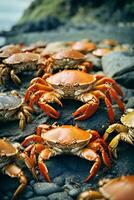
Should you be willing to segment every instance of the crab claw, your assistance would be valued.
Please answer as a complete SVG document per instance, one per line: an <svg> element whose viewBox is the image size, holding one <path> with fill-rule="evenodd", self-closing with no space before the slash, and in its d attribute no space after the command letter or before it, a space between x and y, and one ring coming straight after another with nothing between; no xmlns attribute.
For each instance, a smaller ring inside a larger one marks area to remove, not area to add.
<svg viewBox="0 0 134 200"><path fill-rule="evenodd" d="M76 110L73 114L73 115L75 118L75 120L84 120L88 118L94 114L97 110L99 105L99 100L95 97L94 97L90 100L92 101L90 101Z"/></svg>
<svg viewBox="0 0 134 200"><path fill-rule="evenodd" d="M38 104L43 111L49 116L53 118L58 119L60 115L59 112L56 111L53 107L48 104L44 102L38 102Z"/></svg>
<svg viewBox="0 0 134 200"><path fill-rule="evenodd" d="M86 159L90 161L95 161L95 162L92 167L90 171L88 177L83 181L85 182L89 181L93 176L95 176L99 169L101 164L101 161L99 155L96 154L95 151L91 150L93 149L86 148L84 149L83 149L80 156L81 156Z"/></svg>

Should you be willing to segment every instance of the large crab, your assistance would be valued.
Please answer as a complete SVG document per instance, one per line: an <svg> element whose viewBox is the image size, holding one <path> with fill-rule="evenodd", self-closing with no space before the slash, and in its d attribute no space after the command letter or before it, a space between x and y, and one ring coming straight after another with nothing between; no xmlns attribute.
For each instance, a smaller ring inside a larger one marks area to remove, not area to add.
<svg viewBox="0 0 134 200"><path fill-rule="evenodd" d="M71 70L64 70L48 77L40 78L35 78L31 81L31 85L29 87L26 91L25 96L25 102L30 100L29 104L30 108L36 102L45 113L51 117L55 118L59 118L59 113L52 107L47 103L51 103L55 102L62 106L60 99L64 98L65 99L69 98L70 99L75 99L84 102L85 104L76 110L73 114L76 120L83 120L88 118L94 114L97 110L99 106L99 99L103 99L107 107L110 121L112 124L114 121L114 113L112 108L111 99L112 97L116 101L120 109L124 112L124 106L118 95L123 95L123 94L120 88L114 80L110 78L106 77L102 75L92 75L81 71Z"/></svg>
<svg viewBox="0 0 134 200"><path fill-rule="evenodd" d="M32 70L36 70L37 68L37 63L40 56L38 55L40 54L31 53L25 52L27 53L16 53L7 58L8 59L3 60L3 64L0 65L0 80L1 84L4 84L6 79L11 78L15 84L20 84L21 82L20 78L16 75L19 73L24 72L22 71Z"/></svg>
<svg viewBox="0 0 134 200"><path fill-rule="evenodd" d="M21 46L20 45L16 45L10 44L12 45L7 45L0 48L0 59L1 61L16 53L20 53L21 51Z"/></svg>
<svg viewBox="0 0 134 200"><path fill-rule="evenodd" d="M106 130L104 135L103 138L105 141L111 133L115 131L118 133L112 140L109 145L110 149L111 149L115 156L116 158L117 156L117 147L119 143L120 140L121 142L121 140L133 145L134 143L134 109L128 109L126 113L122 115L121 119L121 123L123 124L117 123L113 124L109 126L107 130Z"/></svg>
<svg viewBox="0 0 134 200"><path fill-rule="evenodd" d="M51 181L50 177L49 176L47 168L44 162L44 161L49 159L51 157L62 154L71 154L79 156L86 159L90 161L94 161L95 162L92 167L88 176L85 180L85 182L86 182L96 175L97 171L98 171L101 164L101 160L97 152L101 152L103 160L106 166L109 167L111 166L109 157L108 156L110 153L109 149L107 148L107 144L101 139L99 133L96 131L92 130L88 130L86 131L81 129L76 126L66 125L59 126L53 125L52 126L45 124L41 124L43 125L38 126L36 134L26 137L24 141L22 142L22 146L28 146L25 150L27 153L30 152L30 157L34 164L36 160L36 154L39 154L38 159L38 165L41 172L45 179L49 182ZM28 145L30 142L34 142L32 144Z"/></svg>
<svg viewBox="0 0 134 200"><path fill-rule="evenodd" d="M63 50L56 53L52 55L50 55L46 60L45 58L45 62L41 63L40 66L41 67L43 68L46 73L53 73L53 71L57 71L65 69L78 69L86 72L92 69L93 67L92 63L91 61L87 61L84 54L83 54L78 51L70 49L66 49L68 50Z"/></svg>
<svg viewBox="0 0 134 200"><path fill-rule="evenodd" d="M20 120L19 125L20 128L23 129L24 129L26 122L30 122L31 120L31 115L32 109L28 106L23 103L23 99L20 97L16 91L12 91L9 93L0 93L0 121L9 121L13 120L18 119Z"/></svg>
<svg viewBox="0 0 134 200"><path fill-rule="evenodd" d="M134 198L134 176L132 175L130 176L123 176L112 179L105 179L101 181L100 180L99 186L100 184L99 191L94 190L90 189L86 191L81 193L77 199L78 200L113 200L133 200Z"/></svg>
<svg viewBox="0 0 134 200"><path fill-rule="evenodd" d="M35 171L34 168L33 164L31 160L26 153L21 153L19 149L20 145L17 143L12 143L6 139L1 139L0 137L0 170L3 174L7 174L9 176L13 178L18 178L20 182L20 184L14 193L13 196L12 200L15 200L25 187L27 183L27 179L24 173L20 167L19 166L19 162L17 161L23 161L29 169L35 178L37 179L37 176Z"/></svg>

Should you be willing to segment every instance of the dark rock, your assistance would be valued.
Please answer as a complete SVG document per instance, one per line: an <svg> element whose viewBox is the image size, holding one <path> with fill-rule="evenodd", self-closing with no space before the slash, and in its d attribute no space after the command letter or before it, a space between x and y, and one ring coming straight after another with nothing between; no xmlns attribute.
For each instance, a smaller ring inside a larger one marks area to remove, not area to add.
<svg viewBox="0 0 134 200"><path fill-rule="evenodd" d="M53 181L55 183L60 186L63 186L65 182L65 178L61 175L59 176L54 178Z"/></svg>
<svg viewBox="0 0 134 200"><path fill-rule="evenodd" d="M108 76L112 77L122 85L128 88L134 88L134 83L133 85L134 77L134 55L133 53L125 52L113 52L107 55L102 58L102 66L105 74Z"/></svg>
<svg viewBox="0 0 134 200"><path fill-rule="evenodd" d="M128 100L127 105L126 103L126 108L134 108L134 95L132 98L131 96Z"/></svg>
<svg viewBox="0 0 134 200"><path fill-rule="evenodd" d="M23 192L23 197L27 199L28 198L29 198L33 196L33 190L31 186L26 186Z"/></svg>
<svg viewBox="0 0 134 200"><path fill-rule="evenodd" d="M37 182L39 183L35 183L33 186L34 192L38 195L46 195L46 196L52 193L61 191L61 188L57 185L53 183L41 182Z"/></svg>
<svg viewBox="0 0 134 200"><path fill-rule="evenodd" d="M81 191L81 189L75 189L77 188L73 189L69 191L69 195L72 197L77 197L78 195Z"/></svg>
<svg viewBox="0 0 134 200"><path fill-rule="evenodd" d="M67 200L71 200L73 199L69 196L68 195L66 192L60 192L58 193L54 193L48 196L48 199L51 200L64 200L62 199Z"/></svg>
<svg viewBox="0 0 134 200"><path fill-rule="evenodd" d="M48 198L43 196L41 196L37 197L30 198L27 200L48 200Z"/></svg>

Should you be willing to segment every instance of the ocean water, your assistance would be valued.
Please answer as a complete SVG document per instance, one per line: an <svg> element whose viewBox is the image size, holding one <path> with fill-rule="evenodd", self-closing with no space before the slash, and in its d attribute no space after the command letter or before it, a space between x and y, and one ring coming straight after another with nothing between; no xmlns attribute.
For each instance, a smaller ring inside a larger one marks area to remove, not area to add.
<svg viewBox="0 0 134 200"><path fill-rule="evenodd" d="M32 0L0 0L0 31L5 30L10 30L10 29L19 19L22 15L24 10L28 7ZM1 46L4 42L4 38L0 37L0 44Z"/></svg>
<svg viewBox="0 0 134 200"><path fill-rule="evenodd" d="M0 31L3 30L9 30L11 27L13 25L18 21L22 14L24 10L28 7L32 0L0 0Z"/></svg>

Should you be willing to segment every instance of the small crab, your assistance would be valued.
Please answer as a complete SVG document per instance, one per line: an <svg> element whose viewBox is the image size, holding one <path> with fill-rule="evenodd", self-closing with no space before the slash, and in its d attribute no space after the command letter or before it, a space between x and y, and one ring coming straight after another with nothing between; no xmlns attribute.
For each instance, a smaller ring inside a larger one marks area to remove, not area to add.
<svg viewBox="0 0 134 200"><path fill-rule="evenodd" d="M79 41L75 43L72 45L72 49L75 50L79 51L83 53L87 53L92 51L96 49L96 44L92 42L90 42L83 40L84 41Z"/></svg>
<svg viewBox="0 0 134 200"><path fill-rule="evenodd" d="M45 72L48 73L53 73L53 71L67 69L79 69L86 72L92 69L93 67L92 62L90 61L86 61L85 55L81 53L78 51L70 49L66 49L68 50L63 50L56 53L48 57L49 58L45 60L47 61L40 66L43 67Z"/></svg>
<svg viewBox="0 0 134 200"><path fill-rule="evenodd" d="M105 179L101 181L100 180L99 187L99 191L94 190L90 189L86 191L81 193L77 199L78 200L113 200L133 200L134 196L134 175L129 175L131 176L123 176L111 179Z"/></svg>
<svg viewBox="0 0 134 200"><path fill-rule="evenodd" d="M86 182L96 175L97 171L98 171L101 164L101 160L99 155L97 153L98 151L101 152L103 160L105 164L108 168L111 167L110 158L110 152L108 148L107 149L107 144L102 140L98 132L93 130L88 130L86 131L77 127L78 126L64 125L60 126L43 124L39 126L38 126L36 134L31 135L25 138L21 146L26 147L25 152L30 152L30 157L34 164L36 160L36 154L39 154L38 159L38 165L41 172L45 179L49 182L51 181L51 180L49 176L47 168L44 162L46 160L47 160L51 157L62 154L71 154L79 156L88 160L89 161L93 161L95 162L92 167L88 176L84 181ZM28 145L30 142L34 142L32 144Z"/></svg>
<svg viewBox="0 0 134 200"><path fill-rule="evenodd" d="M118 105L122 112L124 112L124 105L118 95L123 95L122 91L116 82L112 79L103 75L94 75L86 73L81 71L71 70L64 70L53 75L49 75L49 77L39 78L40 77L35 78L31 81L31 85L29 87L26 91L25 96L25 103L30 99L29 106L32 107L33 103L37 103L44 112L51 117L55 118L59 118L59 113L52 107L47 103L51 103L55 102L62 106L60 99L73 99L81 101L86 104L76 110L73 114L76 120L83 120L88 118L94 114L97 110L99 106L99 99L103 99L107 107L110 121L112 124L114 121L114 113L112 108L111 99L112 97L116 101Z"/></svg>
<svg viewBox="0 0 134 200"><path fill-rule="evenodd" d="M111 149L115 156L116 158L117 156L117 152L116 152L119 141L121 141L121 140L133 145L134 143L134 109L128 109L126 113L122 115L121 120L122 124L118 123L113 124L109 126L107 130L106 130L104 135L103 138L105 141L111 133L115 131L118 133L112 140L109 145L110 149Z"/></svg>
<svg viewBox="0 0 134 200"><path fill-rule="evenodd" d="M37 179L37 176L35 171L34 168L33 164L31 160L26 153L21 153L19 149L20 147L21 146L17 143L11 143L9 140L5 139L1 139L0 137L0 170L3 174L7 174L9 176L13 178L18 178L20 182L20 184L13 195L13 196L12 200L15 200L25 187L27 183L27 179L24 173L19 166L19 162L17 161L23 161L29 169L35 178Z"/></svg>
<svg viewBox="0 0 134 200"><path fill-rule="evenodd" d="M20 78L17 75L15 75L24 71L36 70L37 68L37 63L40 56L38 55L40 54L31 53L25 52L27 53L16 53L7 58L8 59L3 60L3 64L1 64L0 69L0 80L2 84L4 84L6 79L8 79L10 76L11 78L15 84L20 84L21 82Z"/></svg>
<svg viewBox="0 0 134 200"><path fill-rule="evenodd" d="M111 53L112 50L108 48L98 48L92 52L93 55L98 57L102 57L110 53Z"/></svg>
<svg viewBox="0 0 134 200"><path fill-rule="evenodd" d="M23 129L24 129L27 120L28 123L29 122L31 121L31 114L32 110L31 107L28 106L24 104L22 99L15 90L10 93L0 93L0 121L13 121L11 120L19 119L20 120L19 125L20 128Z"/></svg>

